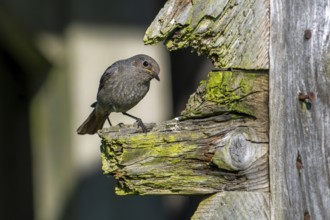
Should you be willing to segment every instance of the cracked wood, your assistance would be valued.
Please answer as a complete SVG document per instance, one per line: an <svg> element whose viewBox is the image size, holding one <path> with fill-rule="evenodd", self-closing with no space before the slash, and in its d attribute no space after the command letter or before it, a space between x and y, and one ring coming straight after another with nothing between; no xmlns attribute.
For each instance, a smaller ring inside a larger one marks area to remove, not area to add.
<svg viewBox="0 0 330 220"><path fill-rule="evenodd" d="M190 98L186 108L178 118L155 125L148 125L151 130L147 135L130 126L105 128L100 132L103 142L101 147L102 151L103 170L107 174L114 175L118 182L116 194L207 194L222 191L234 190L253 191L269 191L268 170L268 124L267 120L268 114L267 104L268 94L268 75L262 74L222 71L217 72L210 72L208 80L202 82L196 92Z"/></svg>

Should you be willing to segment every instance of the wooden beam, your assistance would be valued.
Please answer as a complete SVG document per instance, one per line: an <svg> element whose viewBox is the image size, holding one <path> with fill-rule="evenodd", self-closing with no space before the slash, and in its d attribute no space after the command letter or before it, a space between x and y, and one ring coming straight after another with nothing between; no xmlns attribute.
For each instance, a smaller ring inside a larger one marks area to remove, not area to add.
<svg viewBox="0 0 330 220"><path fill-rule="evenodd" d="M272 219L330 219L330 98L329 94L330 78L330 2L322 0L305 1L283 0L271 0L270 77L270 168L271 192L271 213ZM310 99L298 100L299 93L310 94Z"/></svg>

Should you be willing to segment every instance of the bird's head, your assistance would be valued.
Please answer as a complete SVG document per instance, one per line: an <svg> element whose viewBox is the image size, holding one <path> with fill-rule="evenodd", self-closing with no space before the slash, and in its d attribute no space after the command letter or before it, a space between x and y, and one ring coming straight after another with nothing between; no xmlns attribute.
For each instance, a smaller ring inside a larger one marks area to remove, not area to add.
<svg viewBox="0 0 330 220"><path fill-rule="evenodd" d="M132 59L132 65L141 70L138 72L147 74L152 77L150 79L154 78L159 81L160 81L159 75L160 69L158 64L154 59L147 55L141 54L129 58Z"/></svg>

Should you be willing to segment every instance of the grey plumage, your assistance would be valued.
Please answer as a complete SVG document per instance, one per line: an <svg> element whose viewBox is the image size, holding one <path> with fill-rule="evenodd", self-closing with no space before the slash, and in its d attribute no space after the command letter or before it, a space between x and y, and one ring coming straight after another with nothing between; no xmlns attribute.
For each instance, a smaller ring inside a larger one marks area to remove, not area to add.
<svg viewBox="0 0 330 220"><path fill-rule="evenodd" d="M141 54L127 59L118 61L111 65L103 74L101 78L97 95L97 102L91 106L95 108L85 121L77 130L77 134L95 134L98 130L102 128L110 113L113 112L119 112L126 113L125 115L129 116L137 120L139 126L145 131L147 130L139 118L130 115L125 112L135 106L138 102L142 100L149 90L150 82L153 78L159 79L158 75L160 70L159 66L155 60L149 56Z"/></svg>

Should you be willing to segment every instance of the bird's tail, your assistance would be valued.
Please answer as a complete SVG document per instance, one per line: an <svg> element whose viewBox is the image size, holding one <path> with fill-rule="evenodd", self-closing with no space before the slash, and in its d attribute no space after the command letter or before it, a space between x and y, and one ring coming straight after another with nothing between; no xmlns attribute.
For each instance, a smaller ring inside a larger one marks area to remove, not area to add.
<svg viewBox="0 0 330 220"><path fill-rule="evenodd" d="M95 108L92 112L79 128L77 129L77 133L81 135L86 134L93 134L97 133L98 130L102 128L107 118L107 115L100 115L96 114Z"/></svg>

